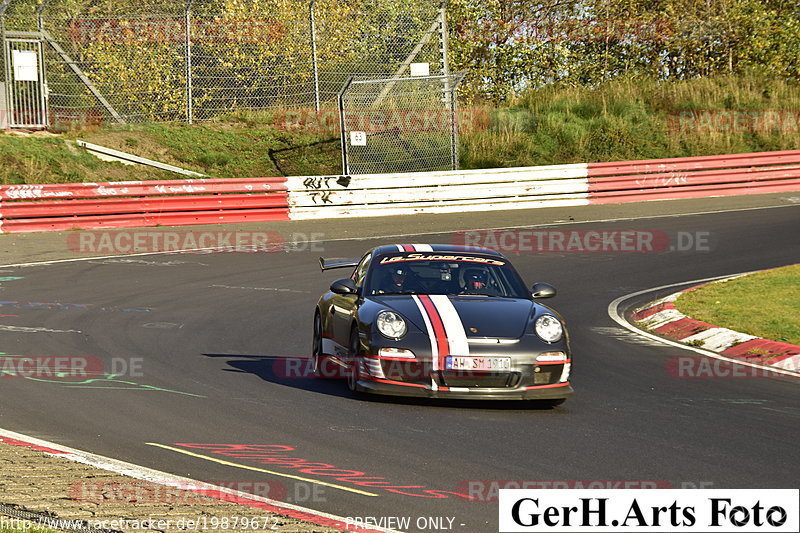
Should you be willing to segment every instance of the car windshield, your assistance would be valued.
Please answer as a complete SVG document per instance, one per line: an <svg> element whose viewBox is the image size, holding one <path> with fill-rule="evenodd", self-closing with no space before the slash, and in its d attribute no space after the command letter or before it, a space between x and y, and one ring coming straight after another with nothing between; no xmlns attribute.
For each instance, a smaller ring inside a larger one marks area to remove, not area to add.
<svg viewBox="0 0 800 533"><path fill-rule="evenodd" d="M429 253L418 252L385 255L374 258L365 285L367 295L422 294L469 295L491 297L530 298L530 294L520 277L510 264L502 258L466 253Z"/></svg>

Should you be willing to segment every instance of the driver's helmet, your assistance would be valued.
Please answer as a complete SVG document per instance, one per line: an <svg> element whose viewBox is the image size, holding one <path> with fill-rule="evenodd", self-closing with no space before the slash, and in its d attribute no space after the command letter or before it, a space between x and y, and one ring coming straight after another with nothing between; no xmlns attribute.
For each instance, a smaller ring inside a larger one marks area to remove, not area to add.
<svg viewBox="0 0 800 533"><path fill-rule="evenodd" d="M408 274L408 270L405 268L401 266L397 267L393 267L391 270L392 275L403 276L409 275Z"/></svg>
<svg viewBox="0 0 800 533"><path fill-rule="evenodd" d="M401 286L404 282L409 273L408 269L402 266L391 267L391 282L397 286Z"/></svg>
<svg viewBox="0 0 800 533"><path fill-rule="evenodd" d="M488 272L483 268L469 268L465 270L464 274L465 290L478 290L483 289L487 286Z"/></svg>

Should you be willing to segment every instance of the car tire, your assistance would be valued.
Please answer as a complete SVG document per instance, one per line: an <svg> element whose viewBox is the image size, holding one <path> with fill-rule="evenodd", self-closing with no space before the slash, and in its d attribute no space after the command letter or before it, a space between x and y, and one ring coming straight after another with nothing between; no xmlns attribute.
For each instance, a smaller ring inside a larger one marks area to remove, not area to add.
<svg viewBox="0 0 800 533"><path fill-rule="evenodd" d="M359 369L361 365L360 346L360 340L357 327L354 327L351 332L349 350L350 348L350 357L351 361L347 376L347 385L350 391L354 393L358 393L358 385Z"/></svg>
<svg viewBox="0 0 800 533"><path fill-rule="evenodd" d="M324 357L322 353L322 328L320 314L317 312L314 317L312 351L312 366L313 376L318 378L322 376L322 366Z"/></svg>

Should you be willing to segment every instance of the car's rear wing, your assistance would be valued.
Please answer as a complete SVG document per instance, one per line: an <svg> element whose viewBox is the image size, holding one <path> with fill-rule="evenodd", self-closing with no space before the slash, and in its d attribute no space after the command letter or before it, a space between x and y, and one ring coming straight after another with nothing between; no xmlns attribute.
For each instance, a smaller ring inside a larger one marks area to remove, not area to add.
<svg viewBox="0 0 800 533"><path fill-rule="evenodd" d="M357 259L327 259L320 257L319 259L320 267L322 271L339 268L356 267L359 262Z"/></svg>

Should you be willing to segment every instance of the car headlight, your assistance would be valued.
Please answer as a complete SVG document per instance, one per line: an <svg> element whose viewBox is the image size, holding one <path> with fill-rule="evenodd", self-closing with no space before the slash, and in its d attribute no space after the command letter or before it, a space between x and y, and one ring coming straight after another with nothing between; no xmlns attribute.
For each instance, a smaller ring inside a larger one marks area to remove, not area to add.
<svg viewBox="0 0 800 533"><path fill-rule="evenodd" d="M548 314L544 314L535 321L535 330L537 335L544 340L551 343L559 341L563 335L563 329L559 320L554 316Z"/></svg>
<svg viewBox="0 0 800 533"><path fill-rule="evenodd" d="M377 315L377 327L380 333L387 337L394 339L398 339L404 336L407 331L407 327L406 322L402 316L392 311L384 310Z"/></svg>

